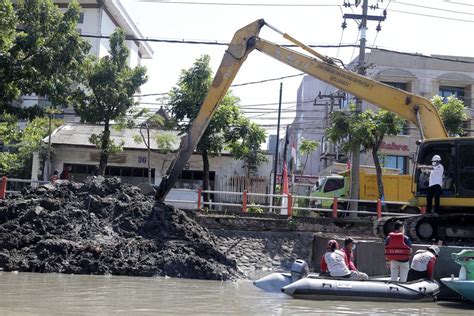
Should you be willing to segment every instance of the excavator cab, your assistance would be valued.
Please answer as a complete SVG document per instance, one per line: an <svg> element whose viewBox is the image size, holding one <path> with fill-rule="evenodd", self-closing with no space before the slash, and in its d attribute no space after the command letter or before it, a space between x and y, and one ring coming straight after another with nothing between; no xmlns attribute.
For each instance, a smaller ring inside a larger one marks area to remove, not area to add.
<svg viewBox="0 0 474 316"><path fill-rule="evenodd" d="M452 196L456 195L456 187L455 182L456 176L455 172L456 160L456 145L455 141L448 141L445 140L441 141L426 141L420 145L419 152L418 150L417 164L431 165L431 160L434 155L439 155L441 158L441 164L443 165L444 169L442 192L442 196ZM415 195L418 196L426 196L429 185L429 172L423 171L423 169L415 169L414 177L415 177L414 181L417 185Z"/></svg>
<svg viewBox="0 0 474 316"><path fill-rule="evenodd" d="M417 164L431 164L431 158L435 155L439 155L444 169L443 183L441 199L441 211L452 209L468 208L472 209L474 205L473 199L474 195L474 138L452 138L440 140L425 140L420 146L417 159ZM415 196L424 198L427 194L429 175L417 168L414 174L416 186ZM420 205L424 205L423 199L419 199Z"/></svg>

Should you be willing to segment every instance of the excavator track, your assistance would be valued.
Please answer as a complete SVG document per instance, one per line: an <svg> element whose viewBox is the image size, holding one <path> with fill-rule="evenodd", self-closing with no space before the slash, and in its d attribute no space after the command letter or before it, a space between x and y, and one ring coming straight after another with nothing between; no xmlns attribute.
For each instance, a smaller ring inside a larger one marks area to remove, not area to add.
<svg viewBox="0 0 474 316"><path fill-rule="evenodd" d="M413 216L402 216L398 217L383 217L375 222L374 227L374 236L382 238L386 238L390 232L394 231L394 223L397 221L402 221L402 222L406 219L407 219Z"/></svg>
<svg viewBox="0 0 474 316"><path fill-rule="evenodd" d="M376 236L382 237L387 235L393 229L392 224L398 220L403 221L406 235L414 242L433 242L440 241L447 242L451 244L474 245L474 214L428 214L398 218L392 217L383 218L376 223Z"/></svg>

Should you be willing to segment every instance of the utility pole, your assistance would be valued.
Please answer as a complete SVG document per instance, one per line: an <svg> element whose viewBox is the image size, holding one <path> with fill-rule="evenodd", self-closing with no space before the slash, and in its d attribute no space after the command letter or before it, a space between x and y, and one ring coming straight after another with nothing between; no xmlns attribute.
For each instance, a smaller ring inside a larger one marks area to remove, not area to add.
<svg viewBox="0 0 474 316"><path fill-rule="evenodd" d="M336 91L329 94L322 94L320 90L318 95L318 99L329 98L330 102L326 101L324 105L325 107L325 123L324 129L327 130L329 126L329 119L334 110L335 101L337 100L339 104L339 109L342 100L346 99L346 94L340 91ZM323 140L323 145L324 154L323 152L321 158L325 159L324 160L324 170L329 166L329 157L332 157L332 153L331 144L325 140ZM316 105L320 105L315 100L313 104ZM326 145L324 144L325 142L329 143Z"/></svg>
<svg viewBox="0 0 474 316"><path fill-rule="evenodd" d="M347 25L345 20L348 19L360 20L359 30L360 28L360 45L358 61L358 73L362 75L366 75L365 68L366 70L365 59L366 40L367 22L368 20L379 21L379 25L377 27L377 31L381 30L380 22L385 20L386 16L386 11L384 10L383 16L368 16L368 0L362 0L362 11L362 15L356 14L344 14L344 18L343 29ZM358 200L359 196L360 168L360 144L354 144L351 150L351 169L350 200ZM360 98L356 98L356 115L359 115L362 111L362 101ZM358 210L358 202L350 202L349 210ZM355 0L355 6L359 6L361 0ZM357 213L350 213L350 217L357 217ZM344 6L351 6L351 4L344 1ZM372 5L371 8L375 8Z"/></svg>
<svg viewBox="0 0 474 316"><path fill-rule="evenodd" d="M273 183L272 194L275 194L276 188L277 173L278 167L278 159L279 147L280 127L281 110L282 98L282 91L283 83L280 83L279 101L278 116L277 128L276 143L275 153L274 164L274 168ZM272 202L274 202L274 199L272 199Z"/></svg>

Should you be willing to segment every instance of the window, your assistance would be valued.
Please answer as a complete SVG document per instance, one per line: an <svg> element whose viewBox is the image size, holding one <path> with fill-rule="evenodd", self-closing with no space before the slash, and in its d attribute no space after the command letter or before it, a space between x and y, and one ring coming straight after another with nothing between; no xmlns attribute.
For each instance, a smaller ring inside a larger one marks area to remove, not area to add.
<svg viewBox="0 0 474 316"><path fill-rule="evenodd" d="M341 189L344 187L344 179L327 179L326 184L325 182L324 192L329 192Z"/></svg>
<svg viewBox="0 0 474 316"><path fill-rule="evenodd" d="M457 98L464 101L464 87L456 87L444 86L440 86L439 89L439 95L443 97L446 103L447 101L447 97L453 95Z"/></svg>
<svg viewBox="0 0 474 316"><path fill-rule="evenodd" d="M458 150L458 167L459 165L458 176L459 181L458 193L472 196L474 195L474 151L472 150L474 143L464 144L459 145Z"/></svg>
<svg viewBox="0 0 474 316"><path fill-rule="evenodd" d="M105 177L111 177L115 176L121 178L122 182L136 185L144 182L148 182L148 168L135 168L127 167L111 166L107 166L105 172ZM90 176L95 169L96 165L70 164L72 168L70 173L71 177L71 180L78 182L84 181L86 177ZM154 183L155 175L155 169L151 169L151 175L152 183Z"/></svg>
<svg viewBox="0 0 474 316"><path fill-rule="evenodd" d="M407 83L398 82L394 82L382 81L382 83L386 84L399 89L406 91L408 91L407 88Z"/></svg>
<svg viewBox="0 0 474 316"><path fill-rule="evenodd" d="M84 13L81 12L78 20L78 24L84 23Z"/></svg>
<svg viewBox="0 0 474 316"><path fill-rule="evenodd" d="M407 161L408 156L402 156L387 155L383 156L379 157L381 163L384 168L391 168L400 169L400 174L408 174Z"/></svg>
<svg viewBox="0 0 474 316"><path fill-rule="evenodd" d="M195 170L183 170L176 183L175 188L193 189L197 189L198 187L202 187L203 183L203 171ZM209 175L210 186L212 190L214 188L215 172L210 170Z"/></svg>

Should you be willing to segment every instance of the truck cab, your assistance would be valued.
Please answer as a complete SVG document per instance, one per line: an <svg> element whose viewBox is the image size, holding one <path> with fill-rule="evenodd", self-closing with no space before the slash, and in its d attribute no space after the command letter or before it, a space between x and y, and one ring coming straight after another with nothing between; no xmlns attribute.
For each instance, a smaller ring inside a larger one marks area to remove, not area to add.
<svg viewBox="0 0 474 316"><path fill-rule="evenodd" d="M311 195L313 197L320 197L331 198L336 197L341 198L345 198L348 191L347 182L343 176L337 175L333 175L329 176L321 177L318 181L317 185L313 189ZM311 200L311 206L319 208L331 208L333 201L324 199L324 200L316 200Z"/></svg>

